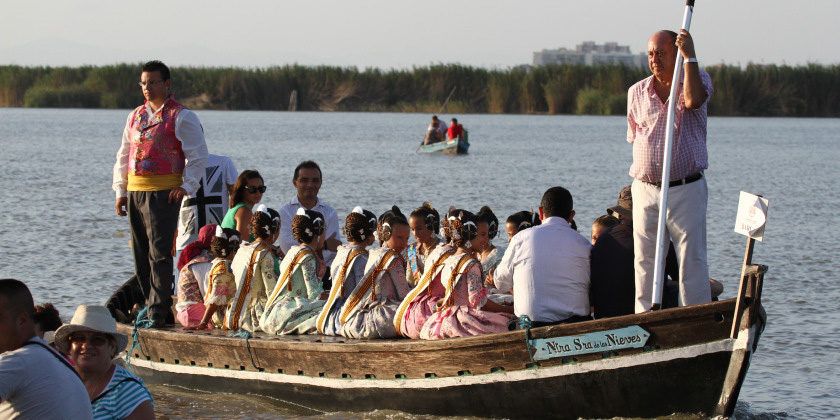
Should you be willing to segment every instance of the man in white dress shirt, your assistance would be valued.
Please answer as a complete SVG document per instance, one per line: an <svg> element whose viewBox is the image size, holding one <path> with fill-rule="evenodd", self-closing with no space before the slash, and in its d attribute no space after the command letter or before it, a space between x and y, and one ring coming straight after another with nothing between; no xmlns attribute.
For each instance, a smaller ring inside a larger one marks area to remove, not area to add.
<svg viewBox="0 0 840 420"><path fill-rule="evenodd" d="M159 61L150 61L143 65L139 84L147 101L129 114L114 165L112 187L116 194L116 211L119 216L128 216L135 264L135 273L146 295L148 312L153 328L164 328L167 322L174 322L171 309L174 280L174 266L171 252L175 237L182 198L197 191L207 162L208 152L200 121L194 113L175 101L170 90L171 83L169 67Z"/></svg>
<svg viewBox="0 0 840 420"><path fill-rule="evenodd" d="M337 213L333 208L320 200L318 194L322 181L322 173L319 166L312 160L300 163L294 171L293 184L297 191L297 195L279 209L281 224L280 235L278 239L279 245L285 255L293 245L299 245L298 241L294 239L292 232L292 221L298 209L302 207L306 209L320 212L325 217L325 249L321 251L322 257L327 266L330 267L337 248L341 243L339 236L339 225Z"/></svg>
<svg viewBox="0 0 840 420"><path fill-rule="evenodd" d="M590 242L570 226L575 214L572 197L569 191L562 187L551 187L544 193L539 211L542 224L519 232L512 239L499 265L491 276L497 289L504 290L513 290L514 311L517 316L527 315L531 320L533 326L542 326L590 319L589 291L590 277Z"/></svg>

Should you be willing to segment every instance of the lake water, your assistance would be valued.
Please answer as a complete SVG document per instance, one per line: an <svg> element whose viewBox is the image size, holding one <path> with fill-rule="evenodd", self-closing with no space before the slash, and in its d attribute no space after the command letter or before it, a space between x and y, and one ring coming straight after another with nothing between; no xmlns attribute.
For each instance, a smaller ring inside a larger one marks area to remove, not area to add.
<svg viewBox="0 0 840 420"><path fill-rule="evenodd" d="M239 112L199 111L211 153L231 156L238 169L259 169L269 187L262 202L276 208L294 195L291 179L295 165L310 158L322 165L324 182L319 196L336 209L341 220L356 204L380 213L395 203L407 212L427 200L440 209L456 206L474 210L490 205L501 219L514 212L538 206L543 190L559 184L573 192L580 234L588 235L592 221L615 203L618 191L630 182L631 145L625 142L626 123L623 117L496 115L457 115L469 130L472 147L467 157L416 155L415 151L430 116L421 114ZM733 232L739 190L764 195L770 202L765 241L756 245L754 262L769 265L763 297L769 321L742 390L736 418L832 418L840 416L840 291L840 261L833 229L837 224L840 198L833 183L840 173L840 119L713 118L709 119L708 244L711 275L725 284L724 298L734 296L747 239ZM15 277L28 283L36 302L54 302L66 320L79 304L103 304L112 291L132 275L128 221L115 214L111 178L115 155L128 110L0 109L0 192L0 278ZM310 413L285 403L263 398L208 395L169 387L152 387L159 415L168 418L400 418L402 413ZM506 237L493 241L503 246Z"/></svg>

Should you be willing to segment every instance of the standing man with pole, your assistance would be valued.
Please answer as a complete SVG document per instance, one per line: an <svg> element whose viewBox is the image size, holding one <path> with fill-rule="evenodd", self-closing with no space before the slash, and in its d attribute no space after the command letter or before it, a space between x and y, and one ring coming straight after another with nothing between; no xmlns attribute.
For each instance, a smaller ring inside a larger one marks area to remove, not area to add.
<svg viewBox="0 0 840 420"><path fill-rule="evenodd" d="M628 124L627 141L633 144L633 161L629 174L635 179L632 183L636 297L635 309L636 313L658 308L662 294L654 285L656 276L664 272L664 252L658 252L661 244L669 235L674 244L679 262L680 278L679 302L681 306L709 302L711 298L706 250L706 213L708 190L703 171L709 166L706 144L707 122L707 104L714 90L708 73L699 69L692 37L684 28L680 34L670 31L659 31L650 38L648 45L648 62L653 75L633 85L628 92ZM688 6L683 27L687 29L693 4ZM667 134L669 127L673 128L673 152ZM677 59L686 65L681 75ZM671 115L667 115L672 104L676 105ZM660 211L664 206L662 219L658 219ZM670 154L670 160L665 159L666 154ZM666 196L670 188L671 197ZM661 238L657 238L659 229Z"/></svg>
<svg viewBox="0 0 840 420"><path fill-rule="evenodd" d="M148 316L154 328L163 328L170 319L174 320L171 312L174 277L171 251L177 226L180 205L183 197L198 190L208 157L208 152L200 122L196 115L174 100L170 91L170 73L168 67L160 61L150 61L143 66L139 84L146 99L145 104L138 107L128 116L113 172L113 188L116 193L116 213L121 216L129 216L132 249L135 263L135 273L147 299Z"/></svg>

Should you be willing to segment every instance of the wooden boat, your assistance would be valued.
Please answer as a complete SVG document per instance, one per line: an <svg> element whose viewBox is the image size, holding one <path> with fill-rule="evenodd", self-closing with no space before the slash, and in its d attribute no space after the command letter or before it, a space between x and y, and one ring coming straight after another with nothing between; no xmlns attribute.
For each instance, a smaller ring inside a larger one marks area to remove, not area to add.
<svg viewBox="0 0 840 420"><path fill-rule="evenodd" d="M417 149L417 153L444 153L453 155L458 154L467 154L469 148L468 133L465 129L463 139L452 139L426 145L422 145Z"/></svg>
<svg viewBox="0 0 840 420"><path fill-rule="evenodd" d="M138 329L127 351L130 367L148 383L174 385L206 391L246 393L269 396L321 411L366 411L385 409L422 414L531 418L536 417L575 418L646 417L683 413L731 416L766 319L760 300L765 266L745 265L738 298L710 303L599 320L471 337L431 341L401 339L385 340L356 340L316 335L279 337L256 333L252 338L230 337L227 330L188 332L176 327L165 329ZM113 313L125 313L139 296L130 281L107 302ZM118 330L131 336L134 326L121 321Z"/></svg>

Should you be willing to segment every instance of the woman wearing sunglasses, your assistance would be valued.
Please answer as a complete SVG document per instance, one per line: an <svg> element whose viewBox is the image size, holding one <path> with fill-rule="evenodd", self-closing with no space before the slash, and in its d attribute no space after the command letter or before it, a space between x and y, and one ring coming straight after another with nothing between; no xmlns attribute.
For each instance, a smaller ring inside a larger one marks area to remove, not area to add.
<svg viewBox="0 0 840 420"><path fill-rule="evenodd" d="M235 229L240 232L241 238L249 238L247 242L253 242L254 238L249 229L251 221L253 207L261 201L263 194L266 190L262 176L255 170L244 170L239 176L234 185L234 191L233 196L230 202L230 208L226 214L221 224L223 228Z"/></svg>
<svg viewBox="0 0 840 420"><path fill-rule="evenodd" d="M128 335L117 332L115 320L104 306L83 306L77 308L71 321L57 329L55 333L55 343L59 350L70 356L75 364L75 368L88 392L91 403L94 419L155 419L154 402L151 393L142 380L121 366L114 363L114 359L127 348ZM55 413L55 417L63 417L63 413ZM56 398L64 397L57 394Z"/></svg>

